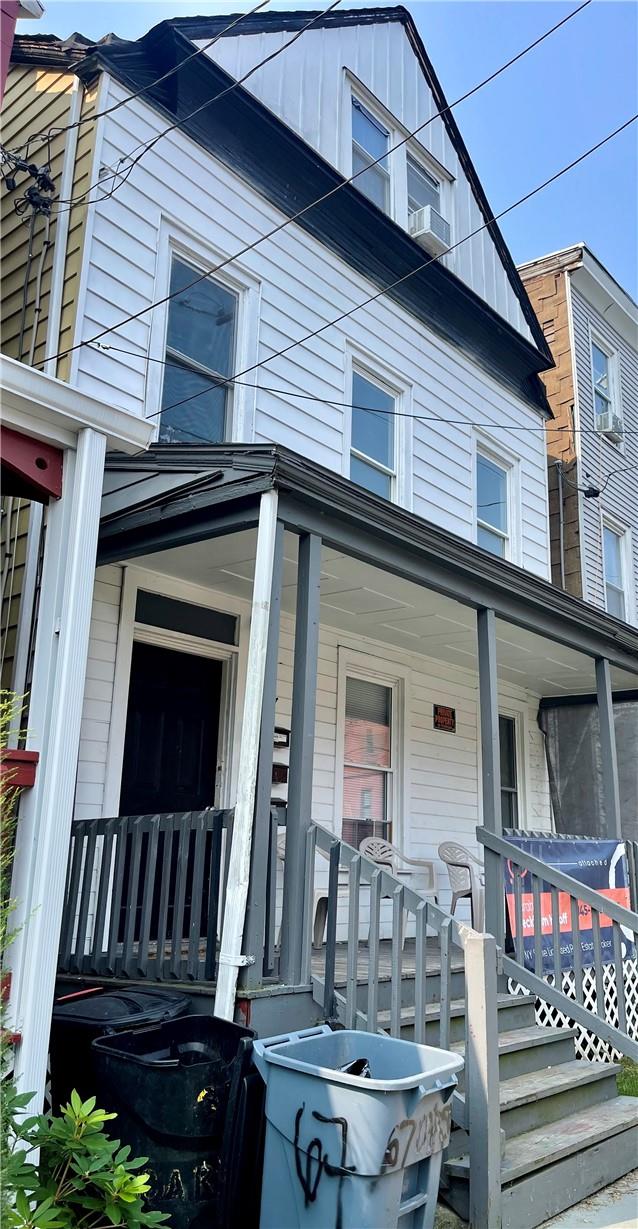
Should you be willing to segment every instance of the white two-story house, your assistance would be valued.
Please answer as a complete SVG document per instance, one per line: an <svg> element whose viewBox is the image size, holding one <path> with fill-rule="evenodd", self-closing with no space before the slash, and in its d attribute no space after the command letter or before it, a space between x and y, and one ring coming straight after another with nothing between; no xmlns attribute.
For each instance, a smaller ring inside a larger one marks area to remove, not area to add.
<svg viewBox="0 0 638 1229"><path fill-rule="evenodd" d="M70 72L81 125L68 149L69 252L63 269L65 314L54 347L59 373L76 387L155 425L154 443L137 457L107 456L73 814L59 815L58 888L49 930L24 930L25 967L55 970L61 926L60 969L68 975L149 976L149 959L161 981L160 939L194 910L210 883L186 886L179 906L160 891L179 865L202 866L217 836L176 821L209 808L235 811L224 837L228 889L214 917L207 913L208 958L188 949L188 978L214 988L221 1015L233 1010L236 983L258 1003L264 984L302 985L304 910L313 909L305 836L311 820L356 848L367 835L389 840L409 861L399 867L403 883L449 906L451 892L438 846L451 839L476 851L476 826L553 830L550 782L538 712L542 698L594 692L601 705L603 794L609 833L622 831L610 696L636 684L638 634L611 611L600 610L551 585L545 430L552 413L539 377L553 358L412 19L402 7L170 19L134 43L110 39L76 56ZM115 826L129 816L164 816L163 847L126 856ZM47 1040L42 1027L23 1055L33 1081L42 1077ZM170 976L183 977L181 947L174 946ZM62 917L69 834L75 842ZM275 800L286 810L285 831L270 808Z"/></svg>

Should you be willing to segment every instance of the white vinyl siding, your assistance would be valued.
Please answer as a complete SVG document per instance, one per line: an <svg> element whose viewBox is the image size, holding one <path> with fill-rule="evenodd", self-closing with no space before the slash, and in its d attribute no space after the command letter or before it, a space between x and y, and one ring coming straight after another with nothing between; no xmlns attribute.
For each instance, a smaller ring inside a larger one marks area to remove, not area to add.
<svg viewBox="0 0 638 1229"><path fill-rule="evenodd" d="M232 437L258 443L277 442L337 472L344 472L344 457L349 457L348 427L352 397L347 360L348 351L379 356L411 392L407 418L400 419L411 450L405 477L406 497L398 501L439 526L471 540L474 530L473 422L494 423L495 439L520 449L521 535L520 563L538 575L549 576L545 445L537 414L457 348L430 332L399 306L383 296L338 324L242 378L259 389L236 387L235 396L253 394L253 409L244 416L243 434ZM168 273L156 276L161 235L179 222L180 232L199 237L210 234L210 203L215 201L215 246L218 260L238 251L281 222L281 215L237 177L176 132L165 137L110 200L96 204L82 335L89 336L166 294ZM253 348L245 359L238 355L238 368L246 369L358 304L376 288L305 232L292 225L232 263L233 276L252 285L257 305L251 326L242 330ZM78 353L78 387L137 414L157 412L160 397L150 406L148 391L157 364L147 363L153 312L118 328L118 345L131 354L85 347ZM104 160L114 162L135 143L149 140L164 128L162 119L140 99L104 120ZM163 359L163 337L158 337L151 354ZM107 101L114 102L125 95L113 85ZM537 428L533 431L509 432L509 426ZM321 399L294 398L294 391ZM185 181L193 190L184 196Z"/></svg>
<svg viewBox="0 0 638 1229"><path fill-rule="evenodd" d="M446 169L452 176L450 214L443 210L456 238L480 231L445 259L456 274L527 339L531 339L531 332L489 233L483 227L485 220L467 180L442 119L433 117L438 109L402 25L388 22L365 27L307 30L299 40L248 79L245 86L345 175L351 174L350 115L352 88L347 69L388 112L402 123L401 137L424 124L414 144ZM290 33L274 32L220 39L208 53L236 78L244 75L255 64L290 40ZM403 151L388 155L391 174Z"/></svg>
<svg viewBox="0 0 638 1229"><path fill-rule="evenodd" d="M636 595L638 591L638 352L613 325L614 311L604 314L587 301L582 292L572 284L571 288L578 422L581 431L578 441L580 472L588 475L587 481L603 490L598 499L581 499L584 597L601 608L606 608L603 533L603 525L607 523L619 530L627 530L624 580L626 593L626 620L636 624ZM620 447L595 431L594 395L591 344L595 338L603 344L607 353L615 356L617 404L622 413L624 434ZM611 470L624 470L606 482Z"/></svg>

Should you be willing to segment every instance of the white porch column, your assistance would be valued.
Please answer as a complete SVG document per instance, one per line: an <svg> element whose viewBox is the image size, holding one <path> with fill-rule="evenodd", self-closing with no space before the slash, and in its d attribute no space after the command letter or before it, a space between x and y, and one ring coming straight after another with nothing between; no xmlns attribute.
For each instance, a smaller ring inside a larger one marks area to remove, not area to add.
<svg viewBox="0 0 638 1229"><path fill-rule="evenodd" d="M28 746L41 751L34 789L25 793L21 801L12 891L17 903L14 925L20 929L10 954L9 964L12 974L10 1009L14 1029L23 1036L16 1054L16 1075L21 1092L34 1091L33 1113L43 1099L48 1043L73 808L93 590L106 441L106 436L88 428L79 433L76 453L66 452L62 498L49 506L45 553L28 724Z"/></svg>
<svg viewBox="0 0 638 1229"><path fill-rule="evenodd" d="M233 1020L236 987L239 967L242 962L242 942L249 886L252 835L269 626L277 520L278 495L272 490L262 494L260 504L246 681L238 771L238 784L234 818L214 1010L215 1016L228 1020Z"/></svg>

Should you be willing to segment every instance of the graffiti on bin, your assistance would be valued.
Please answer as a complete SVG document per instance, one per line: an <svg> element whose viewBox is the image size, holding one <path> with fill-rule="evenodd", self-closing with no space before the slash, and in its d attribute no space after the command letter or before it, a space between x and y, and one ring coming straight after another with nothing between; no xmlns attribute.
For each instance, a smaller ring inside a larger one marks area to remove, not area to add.
<svg viewBox="0 0 638 1229"><path fill-rule="evenodd" d="M451 1101L444 1104L439 1102L410 1118L406 1118L394 1126L388 1138L381 1168L381 1175L396 1170L403 1169L440 1151L447 1145L451 1127Z"/></svg>
<svg viewBox="0 0 638 1229"><path fill-rule="evenodd" d="M296 1172L304 1194L305 1206L315 1201L323 1173L339 1179L337 1195L337 1213L335 1229L342 1229L342 1188L344 1178L356 1172L356 1167L347 1164L348 1121L342 1117L326 1117L318 1111L312 1111L312 1118L317 1122L338 1127L341 1135L340 1159L338 1164L331 1162L323 1147L322 1140L315 1136L306 1146L301 1144L301 1124L305 1109L305 1102L297 1110L295 1119L294 1151Z"/></svg>

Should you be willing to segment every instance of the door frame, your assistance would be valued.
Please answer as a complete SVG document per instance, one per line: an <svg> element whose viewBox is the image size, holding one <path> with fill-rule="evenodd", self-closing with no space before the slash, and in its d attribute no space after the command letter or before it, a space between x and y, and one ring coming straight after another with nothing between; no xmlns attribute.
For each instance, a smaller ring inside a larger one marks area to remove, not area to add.
<svg viewBox="0 0 638 1229"><path fill-rule="evenodd" d="M246 650L249 615L249 604L225 594L138 567L125 566L123 576L117 642L102 814L114 817L119 813L133 643L145 643L222 662L222 674L218 742L216 753L216 768L215 805L225 808L233 806L237 776L237 758L246 674ZM135 620L137 594L140 589L234 615L238 620L238 645L227 645L179 632L139 623Z"/></svg>

